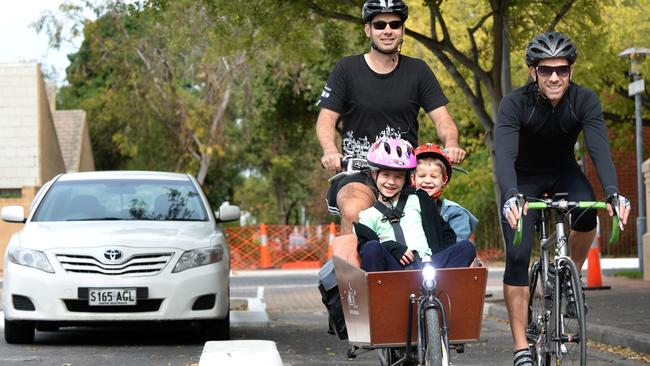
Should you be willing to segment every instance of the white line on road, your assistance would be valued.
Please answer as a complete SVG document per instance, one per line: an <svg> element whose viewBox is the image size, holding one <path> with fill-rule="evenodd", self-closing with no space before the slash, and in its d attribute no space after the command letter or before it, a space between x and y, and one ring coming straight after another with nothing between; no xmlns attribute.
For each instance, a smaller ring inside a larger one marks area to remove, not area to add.
<svg viewBox="0 0 650 366"><path fill-rule="evenodd" d="M4 329L4 313L0 311L0 329Z"/></svg>
<svg viewBox="0 0 650 366"><path fill-rule="evenodd" d="M297 285L266 285L262 287L258 286L231 286L231 290L257 290L258 296L256 297L264 297L260 295L260 287L262 290L262 294L263 296L264 288L269 289L279 289L302 288L312 288L317 289L317 285L311 284L301 284Z"/></svg>
<svg viewBox="0 0 650 366"><path fill-rule="evenodd" d="M257 289L257 298L259 299L263 299L264 297L264 288L263 286L259 286Z"/></svg>

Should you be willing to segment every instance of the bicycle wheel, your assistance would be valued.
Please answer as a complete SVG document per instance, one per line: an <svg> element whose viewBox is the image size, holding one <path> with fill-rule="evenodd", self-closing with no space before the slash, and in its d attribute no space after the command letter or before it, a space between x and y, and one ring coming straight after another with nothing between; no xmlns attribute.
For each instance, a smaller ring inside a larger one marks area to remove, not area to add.
<svg viewBox="0 0 650 366"><path fill-rule="evenodd" d="M529 282L528 321L526 331L527 340L531 346L534 362L541 366L550 364L550 356L547 351L546 338L547 325L545 313L545 305L550 303L544 297L544 292L541 262L538 260L533 263L530 271Z"/></svg>
<svg viewBox="0 0 650 366"><path fill-rule="evenodd" d="M560 365L578 365L582 366L586 365L586 318L582 288L578 273L574 263L568 260L561 263L560 268L560 288L561 294L559 303L560 329L556 332L559 340L557 356Z"/></svg>
<svg viewBox="0 0 650 366"><path fill-rule="evenodd" d="M377 350L379 354L380 364L382 366L389 366L396 362L398 359L396 356L395 351L391 348L381 348Z"/></svg>
<svg viewBox="0 0 650 366"><path fill-rule="evenodd" d="M415 354L411 353L408 359L402 360L405 357L405 348L400 347L398 348L381 348L377 350L379 354L380 364L382 366L388 366L392 365L401 360L402 361L401 366L416 366L418 363L416 359L417 357ZM411 350L414 351L414 349Z"/></svg>
<svg viewBox="0 0 650 366"><path fill-rule="evenodd" d="M442 365L443 357L441 334L440 330L438 312L436 308L429 307L425 310L426 332L425 364L427 366L437 366Z"/></svg>

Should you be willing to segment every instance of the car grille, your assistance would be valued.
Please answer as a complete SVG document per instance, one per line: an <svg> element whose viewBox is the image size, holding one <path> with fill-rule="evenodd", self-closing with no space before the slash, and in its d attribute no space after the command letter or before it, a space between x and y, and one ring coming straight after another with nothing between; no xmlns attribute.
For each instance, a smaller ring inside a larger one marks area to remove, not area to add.
<svg viewBox="0 0 650 366"><path fill-rule="evenodd" d="M132 306L90 306L87 299L83 299L79 300L75 299L64 299L64 303L68 311L73 312L111 313L122 313L145 312L151 312L158 311L163 300L164 299L138 299L136 305Z"/></svg>
<svg viewBox="0 0 650 366"><path fill-rule="evenodd" d="M157 274L163 269L173 256L174 253L158 253L156 254L138 254L134 255L124 262L117 264L108 264L100 262L97 258L89 255L56 254L57 259L61 265L67 272L82 273L93 273L107 275L120 275Z"/></svg>

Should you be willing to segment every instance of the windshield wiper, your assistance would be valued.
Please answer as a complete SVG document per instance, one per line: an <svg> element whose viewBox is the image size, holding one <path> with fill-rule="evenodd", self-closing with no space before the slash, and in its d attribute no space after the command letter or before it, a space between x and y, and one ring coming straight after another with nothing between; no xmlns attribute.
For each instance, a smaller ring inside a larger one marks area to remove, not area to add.
<svg viewBox="0 0 650 366"><path fill-rule="evenodd" d="M68 219L65 221L114 221L125 220L124 218L114 217L104 217L102 218L94 218L74 219Z"/></svg>

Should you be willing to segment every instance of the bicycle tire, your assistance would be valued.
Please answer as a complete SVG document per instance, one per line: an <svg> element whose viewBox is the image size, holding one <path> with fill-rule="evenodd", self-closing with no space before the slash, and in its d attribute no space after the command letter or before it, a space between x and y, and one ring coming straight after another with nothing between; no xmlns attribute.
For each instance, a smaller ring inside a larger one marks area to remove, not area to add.
<svg viewBox="0 0 650 366"><path fill-rule="evenodd" d="M526 334L531 350L535 365L541 366L550 365L550 356L547 351L548 349L546 342L547 337L546 333L547 325L544 319L545 309L546 304L544 299L542 270L541 261L538 259L533 264L530 271L529 282L528 322L527 323Z"/></svg>
<svg viewBox="0 0 650 366"><path fill-rule="evenodd" d="M556 334L558 335L558 351L556 356L560 365L579 366L585 366L587 362L586 357L586 315L585 311L583 293L579 275L575 265L571 260L560 262L560 267L558 272L560 276L560 287L561 295L559 301L559 315L561 316L560 329ZM567 313L572 299L575 303L572 316ZM568 283L573 294L566 293L569 288ZM560 348L562 345L566 348L566 352Z"/></svg>
<svg viewBox="0 0 650 366"><path fill-rule="evenodd" d="M443 358L441 334L439 322L438 312L436 308L430 307L425 310L426 333L425 362L425 366L438 366L442 365Z"/></svg>

